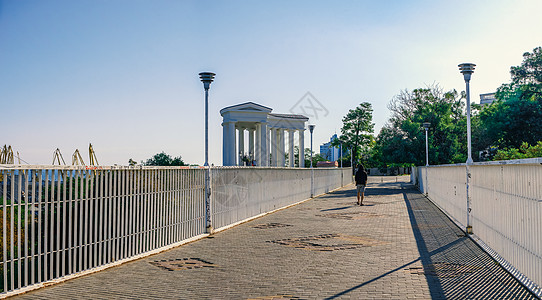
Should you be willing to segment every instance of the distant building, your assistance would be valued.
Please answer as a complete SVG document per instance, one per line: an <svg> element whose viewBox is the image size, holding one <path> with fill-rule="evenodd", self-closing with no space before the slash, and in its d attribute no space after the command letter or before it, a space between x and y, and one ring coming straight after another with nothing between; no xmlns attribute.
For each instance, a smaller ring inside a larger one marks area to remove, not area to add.
<svg viewBox="0 0 542 300"><path fill-rule="evenodd" d="M330 142L322 144L320 147L320 155L325 159L329 161L335 161L339 160L339 148L337 147L333 147L331 144L333 140L337 139L337 134L335 134L330 138Z"/></svg>
<svg viewBox="0 0 542 300"><path fill-rule="evenodd" d="M495 93L486 93L484 94L480 94L480 105L486 105L490 104L496 100L495 95Z"/></svg>

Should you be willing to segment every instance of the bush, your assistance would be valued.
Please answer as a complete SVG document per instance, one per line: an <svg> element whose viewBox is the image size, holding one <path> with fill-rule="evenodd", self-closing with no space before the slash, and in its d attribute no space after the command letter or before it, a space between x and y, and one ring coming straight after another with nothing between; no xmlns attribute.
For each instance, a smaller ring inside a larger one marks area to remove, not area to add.
<svg viewBox="0 0 542 300"><path fill-rule="evenodd" d="M519 149L517 148L513 148L498 150L494 157L494 160L507 160L516 159L535 158L542 157L542 141L538 141L536 145L530 145L526 142L523 142Z"/></svg>

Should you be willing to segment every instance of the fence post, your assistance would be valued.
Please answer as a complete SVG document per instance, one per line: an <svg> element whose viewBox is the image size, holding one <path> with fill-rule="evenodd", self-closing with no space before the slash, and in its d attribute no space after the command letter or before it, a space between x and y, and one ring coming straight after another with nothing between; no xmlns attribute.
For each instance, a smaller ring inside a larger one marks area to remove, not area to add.
<svg viewBox="0 0 542 300"><path fill-rule="evenodd" d="M428 196L428 166L425 166L425 174L424 191L426 196Z"/></svg>
<svg viewBox="0 0 542 300"><path fill-rule="evenodd" d="M473 234L470 217L471 211L471 207L470 186L470 181L471 177L470 168L470 164L468 161L466 164L466 186L467 206L467 220L466 233L469 234Z"/></svg>
<svg viewBox="0 0 542 300"><path fill-rule="evenodd" d="M210 187L211 181L210 175L211 171L211 167L206 165L205 170L205 206L206 228L206 233L212 234L213 230L213 229L211 217L211 191Z"/></svg>
<svg viewBox="0 0 542 300"><path fill-rule="evenodd" d="M311 166L311 199L314 195L314 169L312 168L312 164Z"/></svg>

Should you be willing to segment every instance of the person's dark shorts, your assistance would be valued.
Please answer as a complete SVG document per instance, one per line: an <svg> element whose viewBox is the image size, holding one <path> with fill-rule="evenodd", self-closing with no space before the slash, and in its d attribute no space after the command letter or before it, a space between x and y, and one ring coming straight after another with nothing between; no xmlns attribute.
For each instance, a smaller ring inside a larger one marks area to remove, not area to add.
<svg viewBox="0 0 542 300"><path fill-rule="evenodd" d="M361 184L362 185L357 185L356 188L357 186L357 190L360 194L363 193L364 193L365 189L366 186Z"/></svg>

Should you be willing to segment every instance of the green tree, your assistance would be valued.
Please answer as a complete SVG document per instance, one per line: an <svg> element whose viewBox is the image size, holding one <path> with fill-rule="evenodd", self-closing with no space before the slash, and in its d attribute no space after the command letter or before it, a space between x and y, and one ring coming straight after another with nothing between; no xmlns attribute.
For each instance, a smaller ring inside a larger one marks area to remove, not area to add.
<svg viewBox="0 0 542 300"><path fill-rule="evenodd" d="M141 163L147 166L184 166L186 165L182 160L181 156L180 156L173 158L169 155L164 152L161 152L148 159L145 162Z"/></svg>
<svg viewBox="0 0 542 300"><path fill-rule="evenodd" d="M373 111L371 103L364 102L354 109L352 109L342 118L343 126L341 129L341 135L339 138L332 141L332 146L338 147L342 142L342 146L353 150L353 158L354 164L357 164L358 160L362 153L367 153L372 146L374 139L373 135L374 129L374 123L372 123L372 115Z"/></svg>
<svg viewBox="0 0 542 300"><path fill-rule="evenodd" d="M532 53L527 52L523 54L523 63L519 66L513 66L510 71L512 82L500 86L496 94L497 101L481 109L479 116L478 126L473 126L473 139L479 139L478 150L482 150L494 145L500 149L513 148L519 148L523 143L534 144L542 139L542 46L534 49Z"/></svg>
<svg viewBox="0 0 542 300"><path fill-rule="evenodd" d="M420 88L412 91L404 90L394 97L388 106L392 115L377 137L373 156L384 165L389 166L409 165L413 163L419 165L425 165L425 132L422 125L425 121L431 123L428 136L429 144L429 158L431 164L441 164L462 162L466 161L466 117L464 113L464 105L456 90L444 92L437 84L426 88Z"/></svg>
<svg viewBox="0 0 542 300"><path fill-rule="evenodd" d="M542 141L539 141L536 145L532 145L532 146L525 142L518 148L513 148L501 150L498 150L493 160L507 160L516 159L533 158L542 157Z"/></svg>

